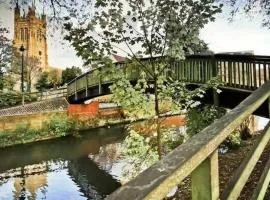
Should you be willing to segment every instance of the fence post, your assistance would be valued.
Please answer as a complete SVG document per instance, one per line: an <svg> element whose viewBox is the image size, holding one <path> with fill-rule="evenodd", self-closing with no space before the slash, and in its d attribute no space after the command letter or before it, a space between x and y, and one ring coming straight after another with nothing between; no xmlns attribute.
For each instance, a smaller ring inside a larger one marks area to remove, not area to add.
<svg viewBox="0 0 270 200"><path fill-rule="evenodd" d="M215 200L219 199L219 193L218 162L218 152L217 150L212 154L204 161L193 171L191 176L192 182L192 200Z"/></svg>

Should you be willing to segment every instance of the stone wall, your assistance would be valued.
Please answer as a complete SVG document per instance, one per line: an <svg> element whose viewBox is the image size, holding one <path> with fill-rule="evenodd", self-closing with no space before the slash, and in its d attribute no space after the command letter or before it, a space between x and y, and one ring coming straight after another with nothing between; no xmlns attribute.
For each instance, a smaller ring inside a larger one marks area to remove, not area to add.
<svg viewBox="0 0 270 200"><path fill-rule="evenodd" d="M8 116L0 117L0 129L1 131L6 130L12 130L16 129L19 125L27 124L28 125L32 128L42 128L43 124L47 121L54 115L67 116L67 112L65 111L58 111L56 112L49 112L30 114L18 115L12 116Z"/></svg>

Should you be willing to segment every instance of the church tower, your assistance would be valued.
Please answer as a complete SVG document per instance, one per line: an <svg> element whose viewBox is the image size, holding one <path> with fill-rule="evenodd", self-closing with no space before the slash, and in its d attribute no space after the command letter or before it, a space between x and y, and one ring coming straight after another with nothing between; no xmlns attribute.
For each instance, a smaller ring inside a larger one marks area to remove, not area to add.
<svg viewBox="0 0 270 200"><path fill-rule="evenodd" d="M48 59L47 48L46 25L47 27L46 17L44 13L40 16L37 16L36 13L35 3L33 1L32 6L29 6L27 14L23 13L21 16L21 11L19 6L17 2L14 12L14 39L13 43L15 48L19 49L22 44L26 49L25 54L26 64L30 58L38 58L40 64L39 65L42 71L48 71Z"/></svg>

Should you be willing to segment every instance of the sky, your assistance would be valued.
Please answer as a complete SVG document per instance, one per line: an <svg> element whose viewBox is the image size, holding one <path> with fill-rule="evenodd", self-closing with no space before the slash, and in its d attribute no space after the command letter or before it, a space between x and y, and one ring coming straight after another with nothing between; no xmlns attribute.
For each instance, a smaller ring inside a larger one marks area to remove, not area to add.
<svg viewBox="0 0 270 200"><path fill-rule="evenodd" d="M221 14L217 17L216 21L205 26L205 27L201 32L200 36L205 42L209 44L210 49L216 52L224 52L247 51L252 50L255 54L260 55L270 55L270 47L269 49L270 41L270 29L261 26L262 20L260 16L253 16L252 20L246 16L240 16L236 17L232 23L228 22L228 18L225 14Z"/></svg>
<svg viewBox="0 0 270 200"><path fill-rule="evenodd" d="M269 46L270 42L270 30L266 28L261 27L261 21L260 16L255 16L252 21L251 19L245 16L239 16L235 18L234 22L231 23L227 21L228 16L224 14L218 14L215 22L212 22L205 26L205 28L201 30L200 37L209 45L209 49L217 53L224 52L247 51L254 51L255 54L262 55L270 55L270 50ZM70 67L74 65L77 66L82 66L82 60L76 56L76 54L73 48L66 42L63 46L59 33L55 33L53 38L48 36L48 50L49 62L50 66L62 68ZM3 4L0 4L0 20L4 25L4 26L8 27L11 33L9 37L12 39L13 37L13 12L9 10L7 5Z"/></svg>

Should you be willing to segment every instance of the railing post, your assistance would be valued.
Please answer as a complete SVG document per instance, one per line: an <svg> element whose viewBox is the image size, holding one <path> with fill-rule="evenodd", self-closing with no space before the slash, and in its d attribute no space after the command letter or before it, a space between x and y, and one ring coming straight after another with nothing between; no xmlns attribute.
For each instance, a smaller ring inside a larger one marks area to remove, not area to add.
<svg viewBox="0 0 270 200"><path fill-rule="evenodd" d="M204 161L193 171L191 176L192 180L192 200L218 200L219 198L219 193L218 162L218 154L217 150L212 154Z"/></svg>
<svg viewBox="0 0 270 200"><path fill-rule="evenodd" d="M77 94L77 78L76 78L74 83L75 87L75 99L76 101L78 97Z"/></svg>
<svg viewBox="0 0 270 200"><path fill-rule="evenodd" d="M213 57L211 58L212 72L212 77L216 77L218 75L218 71L216 63L216 61L215 57Z"/></svg>
<svg viewBox="0 0 270 200"><path fill-rule="evenodd" d="M216 90L214 88L213 90L213 100L214 106L218 107L219 105L219 96Z"/></svg>

